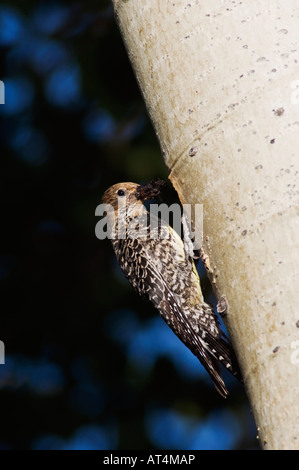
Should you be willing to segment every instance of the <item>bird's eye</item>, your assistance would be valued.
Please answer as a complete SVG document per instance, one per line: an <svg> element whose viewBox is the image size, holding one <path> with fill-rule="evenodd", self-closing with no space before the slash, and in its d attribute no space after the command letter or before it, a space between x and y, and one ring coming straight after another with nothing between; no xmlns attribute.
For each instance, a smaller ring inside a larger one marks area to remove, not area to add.
<svg viewBox="0 0 299 470"><path fill-rule="evenodd" d="M117 195L123 197L121 196L125 196L125 191L123 189L119 189L117 192Z"/></svg>

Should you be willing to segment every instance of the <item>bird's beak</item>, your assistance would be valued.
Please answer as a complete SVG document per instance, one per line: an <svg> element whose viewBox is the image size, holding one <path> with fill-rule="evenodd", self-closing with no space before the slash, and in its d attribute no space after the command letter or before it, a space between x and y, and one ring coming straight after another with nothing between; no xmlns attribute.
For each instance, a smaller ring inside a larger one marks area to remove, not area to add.
<svg viewBox="0 0 299 470"><path fill-rule="evenodd" d="M166 182L162 180L158 180L156 181L152 181L146 185L139 185L136 190L135 194L137 198L143 202L144 202L149 199L156 199L160 197L161 193L162 190L166 183Z"/></svg>

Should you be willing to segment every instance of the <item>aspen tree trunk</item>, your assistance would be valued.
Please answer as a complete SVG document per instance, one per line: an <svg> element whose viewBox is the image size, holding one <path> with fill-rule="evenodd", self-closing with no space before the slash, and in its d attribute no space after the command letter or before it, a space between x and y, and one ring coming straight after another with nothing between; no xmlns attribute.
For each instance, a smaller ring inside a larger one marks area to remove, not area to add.
<svg viewBox="0 0 299 470"><path fill-rule="evenodd" d="M182 203L202 203L204 212L204 251L208 256L206 263L217 295L226 294L229 306L226 323L241 365L261 444L266 449L299 449L299 156L299 0L252 0L245 2L227 0L112 0L125 44L159 140L171 180L178 192Z"/></svg>

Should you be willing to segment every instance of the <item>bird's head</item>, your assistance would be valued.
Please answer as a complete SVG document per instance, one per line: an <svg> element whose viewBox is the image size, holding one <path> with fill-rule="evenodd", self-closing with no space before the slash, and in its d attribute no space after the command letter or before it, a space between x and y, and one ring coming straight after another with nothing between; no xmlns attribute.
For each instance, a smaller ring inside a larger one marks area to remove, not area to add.
<svg viewBox="0 0 299 470"><path fill-rule="evenodd" d="M119 210L128 205L135 204L137 203L142 204L142 202L137 199L136 192L139 185L135 183L125 182L127 183L119 183L112 186L107 189L102 197L102 201L104 204L108 204L112 206L114 210Z"/></svg>

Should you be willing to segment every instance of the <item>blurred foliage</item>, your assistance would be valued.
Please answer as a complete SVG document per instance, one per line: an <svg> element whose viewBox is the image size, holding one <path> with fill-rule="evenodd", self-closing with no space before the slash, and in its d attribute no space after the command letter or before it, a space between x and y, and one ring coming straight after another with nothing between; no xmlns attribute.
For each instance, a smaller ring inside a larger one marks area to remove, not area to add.
<svg viewBox="0 0 299 470"><path fill-rule="evenodd" d="M0 105L1 172L0 176L2 235L0 258L1 309L0 336L6 347L6 364L0 366L1 449L231 449L256 447L253 422L244 390L234 379L225 375L231 394L226 402L218 396L205 371L193 355L182 345L149 304L145 303L134 293L117 266L109 241L98 241L95 236L95 208L101 201L101 195L110 184L122 181L145 182L155 178L168 178L159 147L116 26L110 1L38 2L14 0L0 5L0 79L5 83L5 105ZM203 288L208 300L212 300L209 284L204 277ZM176 196L169 184L167 199L172 203Z"/></svg>

